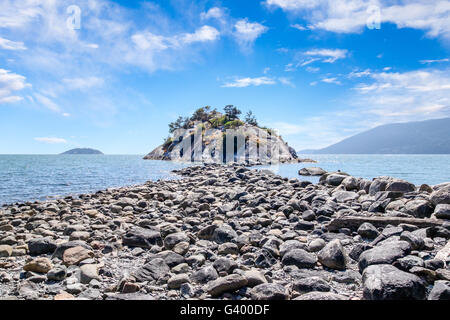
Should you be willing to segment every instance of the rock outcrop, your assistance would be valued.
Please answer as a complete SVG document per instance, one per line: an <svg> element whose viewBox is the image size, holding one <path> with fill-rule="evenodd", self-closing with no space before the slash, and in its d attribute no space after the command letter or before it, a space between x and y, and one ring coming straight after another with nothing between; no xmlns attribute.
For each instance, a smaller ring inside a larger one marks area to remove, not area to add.
<svg viewBox="0 0 450 320"><path fill-rule="evenodd" d="M210 163L229 163L234 162L256 164L279 163L293 163L302 162L298 158L295 150L291 147L278 135L273 131L246 124L240 126L233 129L217 128L213 128L207 123L201 123L190 129L176 131L173 136L164 143L145 156L144 159L149 160L196 161Z"/></svg>

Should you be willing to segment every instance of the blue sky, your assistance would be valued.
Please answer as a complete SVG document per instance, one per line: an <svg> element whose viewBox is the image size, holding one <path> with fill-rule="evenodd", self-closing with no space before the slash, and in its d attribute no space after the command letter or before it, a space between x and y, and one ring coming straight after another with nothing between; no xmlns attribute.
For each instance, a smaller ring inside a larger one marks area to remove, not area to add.
<svg viewBox="0 0 450 320"><path fill-rule="evenodd" d="M93 147L109 154L145 154L161 143L168 134L167 124L180 115L188 115L198 107L209 105L221 109L228 104L234 104L244 111L252 110L262 125L274 128L296 149L320 148L380 124L447 117L450 113L450 0L284 0L208 1L166 0L162 1L52 0L0 1L0 154L37 154L58 153L74 147Z"/></svg>

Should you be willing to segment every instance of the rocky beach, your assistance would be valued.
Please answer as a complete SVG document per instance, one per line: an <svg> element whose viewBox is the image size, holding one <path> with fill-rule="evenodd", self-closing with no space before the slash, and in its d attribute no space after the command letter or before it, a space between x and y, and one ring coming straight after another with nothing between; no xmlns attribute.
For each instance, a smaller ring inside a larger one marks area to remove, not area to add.
<svg viewBox="0 0 450 320"><path fill-rule="evenodd" d="M281 177L267 170L258 170L241 165L207 164L175 170L180 179L151 182L138 186L104 190L98 192L48 201L7 205L0 208L0 299L93 300L225 299L232 300L399 300L403 299L430 300L450 300L450 183L416 186L406 181L387 177L380 177L369 180L353 177L343 172L328 172L322 175L318 184Z"/></svg>

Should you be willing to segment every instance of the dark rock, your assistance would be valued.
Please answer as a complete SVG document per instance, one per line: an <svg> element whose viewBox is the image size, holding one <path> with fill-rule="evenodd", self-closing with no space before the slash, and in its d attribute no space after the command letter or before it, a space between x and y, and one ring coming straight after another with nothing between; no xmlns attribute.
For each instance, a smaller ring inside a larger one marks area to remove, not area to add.
<svg viewBox="0 0 450 320"><path fill-rule="evenodd" d="M357 232L361 237L369 239L373 239L377 237L379 235L379 231L371 224L366 222L367 223L363 223L358 229Z"/></svg>
<svg viewBox="0 0 450 320"><path fill-rule="evenodd" d="M27 242L28 246L29 253L32 255L51 254L55 251L57 247L56 242L51 239L47 238L39 238L35 239L32 239Z"/></svg>
<svg viewBox="0 0 450 320"><path fill-rule="evenodd" d="M360 272L361 272L367 267L371 265L378 264L391 264L396 260L400 258L405 256L410 253L411 248L409 243L405 241L391 241L377 246L362 253L359 258L358 264Z"/></svg>
<svg viewBox="0 0 450 320"><path fill-rule="evenodd" d="M450 300L450 281L439 280L434 283L434 286L430 293L428 297L428 300Z"/></svg>
<svg viewBox="0 0 450 320"><path fill-rule="evenodd" d="M300 293L305 293L313 291L323 292L327 292L331 290L330 286L326 281L321 278L317 277L307 277L309 278L305 278L295 281L293 285L293 289Z"/></svg>
<svg viewBox="0 0 450 320"><path fill-rule="evenodd" d="M170 271L169 266L165 263L163 259L159 258L155 258L146 263L145 265L140 268L134 273L134 277L135 277L137 281L141 282L158 280L163 277L167 275Z"/></svg>
<svg viewBox="0 0 450 320"><path fill-rule="evenodd" d="M315 255L308 252L302 249L294 249L289 251L284 255L282 259L282 263L285 265L294 265L298 267L299 268L312 268L316 265L317 259Z"/></svg>
<svg viewBox="0 0 450 320"><path fill-rule="evenodd" d="M287 300L289 297L288 293L285 287L279 284L271 283L266 283L255 286L250 292L251 298L254 300Z"/></svg>
<svg viewBox="0 0 450 320"><path fill-rule="evenodd" d="M190 278L193 282L198 283L207 283L211 281L216 280L219 276L215 268L211 266L207 266L193 273Z"/></svg>
<svg viewBox="0 0 450 320"><path fill-rule="evenodd" d="M391 265L385 264L380 264L378 265L372 265L366 268L363 273L363 293L364 299L371 300L408 300L412 299L417 300L421 300L425 299L426 293L426 285L420 278L412 274L400 270Z"/></svg>
<svg viewBox="0 0 450 320"><path fill-rule="evenodd" d="M219 244L227 242L233 242L234 239L238 237L237 233L235 232L231 226L226 224L223 224L217 228L213 231L213 234L212 239Z"/></svg>
<svg viewBox="0 0 450 320"><path fill-rule="evenodd" d="M236 274L232 274L225 277L222 277L210 282L207 287L207 291L211 296L216 297L221 295L226 292L232 292L237 290L247 285L247 279L240 275Z"/></svg>
<svg viewBox="0 0 450 320"><path fill-rule="evenodd" d="M345 270L346 268L348 258L346 253L340 241L341 240L336 239L328 243L318 254L318 259L321 264L329 268L339 270Z"/></svg>
<svg viewBox="0 0 450 320"><path fill-rule="evenodd" d="M434 214L436 218L445 219L450 219L450 204L438 204L435 209L434 212Z"/></svg>
<svg viewBox="0 0 450 320"><path fill-rule="evenodd" d="M163 243L161 237L160 232L155 230L148 229L136 227L127 231L125 235L122 240L123 245L131 247L135 247L150 248L155 245L162 246Z"/></svg>

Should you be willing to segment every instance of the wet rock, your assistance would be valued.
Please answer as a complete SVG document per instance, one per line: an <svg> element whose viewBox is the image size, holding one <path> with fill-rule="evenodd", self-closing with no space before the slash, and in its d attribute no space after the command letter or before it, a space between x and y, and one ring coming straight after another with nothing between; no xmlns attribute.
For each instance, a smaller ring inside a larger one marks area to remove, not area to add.
<svg viewBox="0 0 450 320"><path fill-rule="evenodd" d="M298 173L299 175L308 176L320 176L326 173L326 171L321 168L317 167L307 167L309 168L304 168L300 169Z"/></svg>

